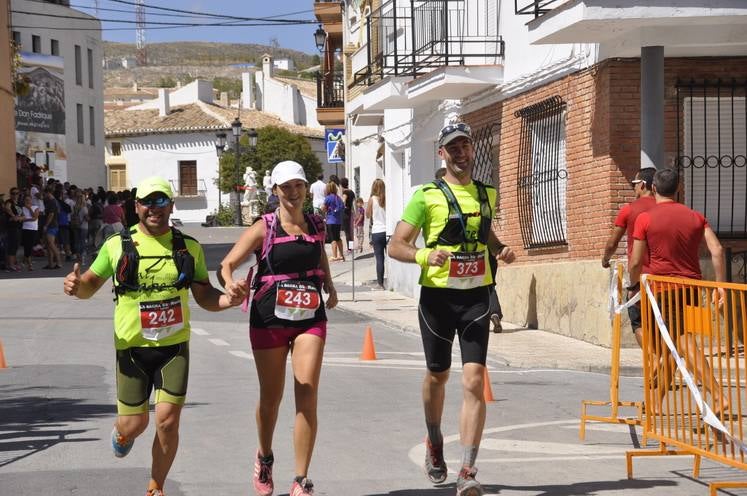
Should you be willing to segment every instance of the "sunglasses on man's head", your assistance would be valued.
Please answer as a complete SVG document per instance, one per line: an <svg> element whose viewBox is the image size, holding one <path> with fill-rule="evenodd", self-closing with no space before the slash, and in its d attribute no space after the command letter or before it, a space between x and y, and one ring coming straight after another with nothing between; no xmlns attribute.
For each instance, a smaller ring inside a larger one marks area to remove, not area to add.
<svg viewBox="0 0 747 496"><path fill-rule="evenodd" d="M137 202L143 206L150 208L161 208L165 207L169 205L171 201L168 197L164 196L159 196L154 198L150 198L138 199Z"/></svg>
<svg viewBox="0 0 747 496"><path fill-rule="evenodd" d="M634 188L637 184L645 182L641 179L636 179L631 181L631 184Z"/></svg>
<svg viewBox="0 0 747 496"><path fill-rule="evenodd" d="M469 125L465 123L456 123L443 127L439 134L438 139L440 142L443 138L456 131L460 131L471 135L471 129Z"/></svg>

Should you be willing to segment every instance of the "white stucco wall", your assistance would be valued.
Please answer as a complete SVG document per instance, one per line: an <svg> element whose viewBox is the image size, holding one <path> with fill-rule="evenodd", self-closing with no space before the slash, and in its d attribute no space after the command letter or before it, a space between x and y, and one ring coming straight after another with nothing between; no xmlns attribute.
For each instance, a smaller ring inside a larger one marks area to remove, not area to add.
<svg viewBox="0 0 747 496"><path fill-rule="evenodd" d="M211 81L196 80L178 89L166 89L169 95L169 106L173 107L186 105L201 101L208 103L213 103L213 86ZM136 110L153 109L158 108L158 100L157 98L135 106L131 107L130 110Z"/></svg>
<svg viewBox="0 0 747 496"><path fill-rule="evenodd" d="M142 180L152 175L158 175L172 182L173 187L178 188L179 182L179 162L193 160L197 162L197 174L198 190L207 188L205 195L200 197L176 198L173 216L184 222L203 222L206 216L217 210L218 198L218 190L215 184L218 172L218 159L215 148L215 133L195 133L191 134L163 134L109 139L108 141L120 141L122 154L127 166L128 189L134 187ZM223 193L223 205L228 203L229 197Z"/></svg>
<svg viewBox="0 0 747 496"><path fill-rule="evenodd" d="M300 102L303 108L299 111L303 117L302 121L297 124L308 127L318 129L325 129L317 120L317 99L299 93L301 99Z"/></svg>
<svg viewBox="0 0 747 496"><path fill-rule="evenodd" d="M377 164L375 159L380 143L379 144L378 126L353 126L348 141L349 145L346 149L346 163L348 170L347 174L351 181L351 188L360 192L360 196L366 200L368 199L373 181L378 178L383 177L383 172ZM355 168L359 168L360 177L357 185L353 182ZM357 144L353 143L357 140Z"/></svg>
<svg viewBox="0 0 747 496"><path fill-rule="evenodd" d="M258 103L257 106L265 112L277 115L282 120L286 122L296 124L297 122L297 113L296 106L300 103L297 98L296 93L299 91L294 87L266 76L263 71L258 71L255 76L258 85L261 89L257 96ZM261 106L259 102L261 98Z"/></svg>
<svg viewBox="0 0 747 496"><path fill-rule="evenodd" d="M106 185L106 171L104 161L103 68L102 70L103 46L100 32L101 24L97 19L83 12L55 4L44 4L44 13L63 16L75 16L83 19L70 19L12 13L12 30L20 33L23 51L32 52L32 35L40 36L42 54L51 56L51 39L59 40L59 54L64 60L65 122L66 137L65 143L67 158L67 177L58 177L63 181L67 180L82 187ZM13 0L10 7L15 11L36 12L40 7L38 2L23 0ZM75 75L75 45L81 46L81 62L82 84L77 86ZM78 143L77 104L83 105L83 143ZM92 49L93 89L89 86L87 49ZM89 106L94 108L94 120L92 125L89 115ZM94 144L90 143L90 128L94 127ZM65 29L47 29L51 27L64 27ZM21 29L15 26L28 26Z"/></svg>

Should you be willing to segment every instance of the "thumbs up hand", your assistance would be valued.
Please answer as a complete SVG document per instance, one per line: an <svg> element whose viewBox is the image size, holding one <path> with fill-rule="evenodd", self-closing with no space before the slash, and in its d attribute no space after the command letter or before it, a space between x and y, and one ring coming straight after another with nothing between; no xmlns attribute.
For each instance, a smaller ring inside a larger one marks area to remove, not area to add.
<svg viewBox="0 0 747 496"><path fill-rule="evenodd" d="M64 282L64 292L66 295L73 296L77 295L81 279L80 274L80 263L74 263L73 271L66 276Z"/></svg>

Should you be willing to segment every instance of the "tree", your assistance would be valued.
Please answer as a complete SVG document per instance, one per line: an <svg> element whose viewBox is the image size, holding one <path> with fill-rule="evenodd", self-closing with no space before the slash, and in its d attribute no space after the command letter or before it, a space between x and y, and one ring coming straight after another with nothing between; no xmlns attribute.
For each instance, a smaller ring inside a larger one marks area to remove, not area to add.
<svg viewBox="0 0 747 496"><path fill-rule="evenodd" d="M247 166L251 166L257 175L257 181L260 187L266 170L271 170L279 162L286 160L293 160L302 165L307 176L311 183L321 170L321 164L305 137L276 126L267 126L256 130L258 134L256 152L250 154L248 137L244 135L240 140L241 151L238 172L235 166L235 156L233 144L227 144L226 149L220 159L221 175L221 181L220 188L222 192L228 192L235 191L234 186L237 181L243 186L244 182L243 177Z"/></svg>
<svg viewBox="0 0 747 496"><path fill-rule="evenodd" d="M177 83L176 82L172 77L168 76L164 77L161 77L156 85L157 87L162 88L171 88L176 87Z"/></svg>

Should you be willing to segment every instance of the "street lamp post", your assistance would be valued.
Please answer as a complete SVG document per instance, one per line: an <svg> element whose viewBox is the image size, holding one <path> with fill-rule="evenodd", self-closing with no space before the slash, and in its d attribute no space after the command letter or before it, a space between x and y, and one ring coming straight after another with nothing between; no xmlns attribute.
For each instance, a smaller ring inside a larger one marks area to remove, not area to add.
<svg viewBox="0 0 747 496"><path fill-rule="evenodd" d="M226 132L220 132L216 134L216 150L218 158L218 212L219 214L222 204L221 177L221 169L220 158L225 150L226 140Z"/></svg>
<svg viewBox="0 0 747 496"><path fill-rule="evenodd" d="M242 226L241 198L240 193L240 141L239 143L242 128L242 124L238 117L231 124L234 139L235 155L234 157L235 161L235 173L236 207L236 223L238 226Z"/></svg>
<svg viewBox="0 0 747 496"><path fill-rule="evenodd" d="M327 32L323 29L321 24L320 24L314 34L315 45L320 52L324 50L327 38Z"/></svg>

